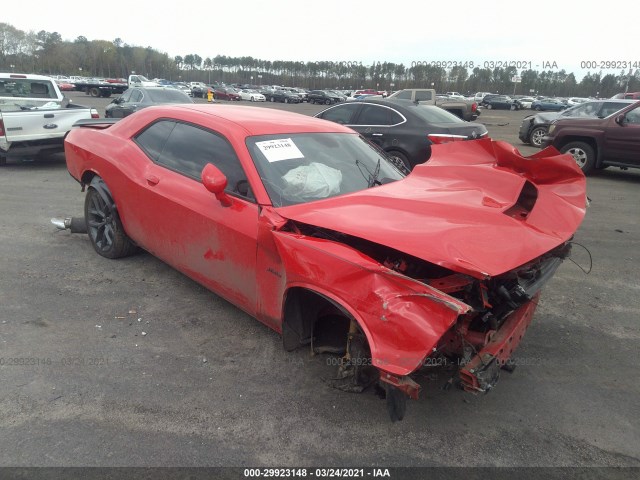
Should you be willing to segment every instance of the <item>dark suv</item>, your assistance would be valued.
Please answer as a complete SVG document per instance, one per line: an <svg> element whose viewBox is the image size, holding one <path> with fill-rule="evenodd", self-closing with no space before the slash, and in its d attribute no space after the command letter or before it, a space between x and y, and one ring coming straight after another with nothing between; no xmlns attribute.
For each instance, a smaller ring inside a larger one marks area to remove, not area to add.
<svg viewBox="0 0 640 480"><path fill-rule="evenodd" d="M524 143L528 143L535 147L541 147L544 136L547 134L549 126L554 120L568 118L590 117L591 118L604 118L617 112L635 101L629 100L609 99L611 100L599 100L589 101L569 108L561 112L550 112L536 113L525 117L522 121L519 132L519 139Z"/></svg>
<svg viewBox="0 0 640 480"><path fill-rule="evenodd" d="M623 168L640 168L640 101L631 104L625 108L605 118L574 118L558 119L550 125L548 135L544 137L542 147L551 145L563 153L571 153L579 166L586 175L594 169L600 169L609 166L617 166Z"/></svg>

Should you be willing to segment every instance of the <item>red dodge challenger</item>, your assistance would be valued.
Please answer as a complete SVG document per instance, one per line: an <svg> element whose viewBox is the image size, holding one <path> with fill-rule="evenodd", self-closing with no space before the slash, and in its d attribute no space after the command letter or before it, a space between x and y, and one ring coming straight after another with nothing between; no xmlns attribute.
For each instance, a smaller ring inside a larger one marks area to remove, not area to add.
<svg viewBox="0 0 640 480"><path fill-rule="evenodd" d="M484 393L494 386L532 320L540 292L570 252L571 240L585 215L585 178L573 159L550 148L526 159L511 145L486 139L433 145L431 158L406 175L397 170L380 150L350 129L335 123L293 113L251 106L190 105L149 107L116 122L102 119L81 123L66 136L65 148L68 171L86 189L85 218L90 239L97 253L108 258L123 257L143 248L282 334L285 350L303 346L340 355L336 388L359 392L372 385L383 386L392 420L403 419L407 397L417 398L421 386L411 376L423 367L446 360L458 365L455 380L464 390Z"/></svg>

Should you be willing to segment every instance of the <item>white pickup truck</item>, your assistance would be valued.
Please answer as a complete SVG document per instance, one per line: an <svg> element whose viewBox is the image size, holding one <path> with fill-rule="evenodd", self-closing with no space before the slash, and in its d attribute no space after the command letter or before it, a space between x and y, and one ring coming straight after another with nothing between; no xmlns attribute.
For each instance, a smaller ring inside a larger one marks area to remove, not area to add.
<svg viewBox="0 0 640 480"><path fill-rule="evenodd" d="M100 118L96 109L75 105L65 98L52 78L39 75L0 73L0 166L5 164L8 157L32 157L41 156L64 151L63 139L76 121L92 118Z"/></svg>

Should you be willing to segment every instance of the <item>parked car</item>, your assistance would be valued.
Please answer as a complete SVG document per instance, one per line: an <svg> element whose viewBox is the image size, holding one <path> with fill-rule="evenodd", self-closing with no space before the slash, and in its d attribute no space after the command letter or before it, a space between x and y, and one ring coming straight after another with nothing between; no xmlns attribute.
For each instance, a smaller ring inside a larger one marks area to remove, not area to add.
<svg viewBox="0 0 640 480"><path fill-rule="evenodd" d="M340 97L335 94L328 91L318 90L313 90L309 92L307 99L309 103L315 104L319 103L320 104L330 105L334 103L340 103Z"/></svg>
<svg viewBox="0 0 640 480"><path fill-rule="evenodd" d="M250 89L242 89L238 91L238 93L242 100L247 100L253 102L261 102L266 101L266 97L260 93L256 90Z"/></svg>
<svg viewBox="0 0 640 480"><path fill-rule="evenodd" d="M265 96L268 101L272 102L293 103L300 103L301 99L298 95L291 92L287 90L279 89L281 90L274 90Z"/></svg>
<svg viewBox="0 0 640 480"><path fill-rule="evenodd" d="M206 98L209 92L214 90L210 87L202 82L190 82L188 84L192 91L193 97Z"/></svg>
<svg viewBox="0 0 640 480"><path fill-rule="evenodd" d="M181 91L177 89L169 87L147 87L149 88L134 87L126 90L120 97L116 98L105 107L105 118L122 118L142 109L150 106L168 104L194 103L193 99Z"/></svg>
<svg viewBox="0 0 640 480"><path fill-rule="evenodd" d="M304 347L316 353L332 352L340 366L330 373L333 387L352 392L378 387L386 392L386 405L392 421L405 417L407 396L417 400L421 387L414 379L426 365L453 365L463 388L476 393L491 390L521 342L539 304L541 291L570 252L571 241L585 213L585 177L571 160L556 155L531 161L502 143L488 139L434 146L433 160L405 177L377 149L348 127L289 112L248 106L221 106L213 111L207 104L149 108L117 122L75 127L66 138L66 163L71 176L85 188L85 219L90 243L98 255L110 259L128 256L143 248L281 334L286 351ZM95 262L83 268L117 270L118 266ZM91 248L78 241L77 248Z"/></svg>
<svg viewBox="0 0 640 480"><path fill-rule="evenodd" d="M547 134L549 125L555 120L561 118L585 117L596 118L604 118L611 115L634 102L633 100L597 100L584 103L566 109L561 112L549 112L533 114L525 117L522 121L519 132L519 139L524 143L528 143L535 147L541 147L544 136Z"/></svg>
<svg viewBox="0 0 640 480"><path fill-rule="evenodd" d="M435 103L438 107L442 108L464 120L469 121L475 121L481 113L475 100L466 98L446 95L441 96L437 94ZM390 99L397 98L395 97L391 97Z"/></svg>
<svg viewBox="0 0 640 480"><path fill-rule="evenodd" d="M76 88L74 84L69 82L68 80L54 79L60 91L72 91Z"/></svg>
<svg viewBox="0 0 640 480"><path fill-rule="evenodd" d="M640 106L640 102L634 102L615 113L603 118L564 118L555 120L549 127L548 135L543 138L543 147L552 146L563 153L570 153L584 173L588 174L594 170L614 166L625 168L640 168Z"/></svg>
<svg viewBox="0 0 640 480"><path fill-rule="evenodd" d="M502 95L497 95L495 96L486 96L483 101L487 109L496 109L515 110L519 110L520 106L517 101L508 96Z"/></svg>
<svg viewBox="0 0 640 480"><path fill-rule="evenodd" d="M590 100L588 98L576 97L571 97L567 99L566 104L570 107L572 107L576 105L579 105L588 101Z"/></svg>
<svg viewBox="0 0 640 480"><path fill-rule="evenodd" d="M501 95L497 94L493 94L487 93L489 94L485 94L480 101L480 105L484 107L485 107L489 104L487 103L491 98L499 96Z"/></svg>
<svg viewBox="0 0 640 480"><path fill-rule="evenodd" d="M559 99L553 98L542 98L544 99L535 100L531 105L531 109L538 111L560 111L568 108L568 105Z"/></svg>
<svg viewBox="0 0 640 480"><path fill-rule="evenodd" d="M219 87L213 91L215 100L239 101L242 99L239 93L234 88L230 87Z"/></svg>
<svg viewBox="0 0 640 480"><path fill-rule="evenodd" d="M316 117L349 126L386 152L399 168L408 171L430 159L432 141L428 136L439 137L438 141L445 137L474 139L484 137L488 133L484 125L465 121L437 106L417 104L409 100L376 99L372 100L366 99L358 102L348 102L330 107L317 114Z"/></svg>
<svg viewBox="0 0 640 480"><path fill-rule="evenodd" d="M485 96L488 95L493 95L489 92L478 92L474 95L473 99L479 104L482 105L482 102Z"/></svg>
<svg viewBox="0 0 640 480"><path fill-rule="evenodd" d="M191 97L193 96L193 93L190 87L185 83L178 82L174 82L174 83L169 86L171 86L181 91Z"/></svg>
<svg viewBox="0 0 640 480"><path fill-rule="evenodd" d="M515 99L515 101L518 105L519 109L530 109L532 104L535 99L532 97L520 97Z"/></svg>

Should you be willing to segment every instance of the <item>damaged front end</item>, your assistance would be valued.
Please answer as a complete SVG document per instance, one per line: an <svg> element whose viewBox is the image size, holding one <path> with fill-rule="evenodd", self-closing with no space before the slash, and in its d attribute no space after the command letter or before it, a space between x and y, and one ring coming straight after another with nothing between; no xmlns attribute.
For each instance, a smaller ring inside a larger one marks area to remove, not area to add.
<svg viewBox="0 0 640 480"><path fill-rule="evenodd" d="M287 271L298 271L302 279L314 275L300 270L307 265L320 264L325 266L325 283L330 285L337 305L341 298L348 298L353 311L344 313L345 322L339 335L344 340L333 341L331 349L326 346L320 320L308 331L309 339L306 343L300 336L300 344L310 343L315 352L330 352L342 355L336 377L331 382L332 386L344 391L360 392L376 383L387 400L387 406L392 420L402 420L406 407L406 397L417 400L421 387L413 376L423 368L441 365L457 365L456 382L467 391L475 393L488 392L497 384L501 368L510 368L510 360L533 317L541 290L570 252L571 244L566 242L536 259L500 275L479 278L447 269L388 247L341 233L295 222L289 223L276 234L277 243L282 245L285 263L295 261L298 267L288 266ZM289 328L298 332L305 331L301 325L288 325L285 318L284 335Z"/></svg>
<svg viewBox="0 0 640 480"><path fill-rule="evenodd" d="M346 391L362 391L374 377L385 392L392 420L403 418L406 398L418 398L420 387L416 373L428 367L453 364L458 368L451 382L472 393L489 392L495 385L502 369L514 369L510 361L531 322L541 291L571 251L571 240L583 218L586 206L585 178L571 159L548 149L526 159L508 144L489 140L438 145L428 163L419 166L402 181L314 203L312 208L302 204L277 210L284 221L273 234L288 286L317 292L336 307L335 314L347 320L342 329L342 362L335 385ZM304 315L283 315L283 333L286 348L312 343L318 338L319 316L303 302ZM366 340L364 359L374 370L358 368L363 359L361 341Z"/></svg>

